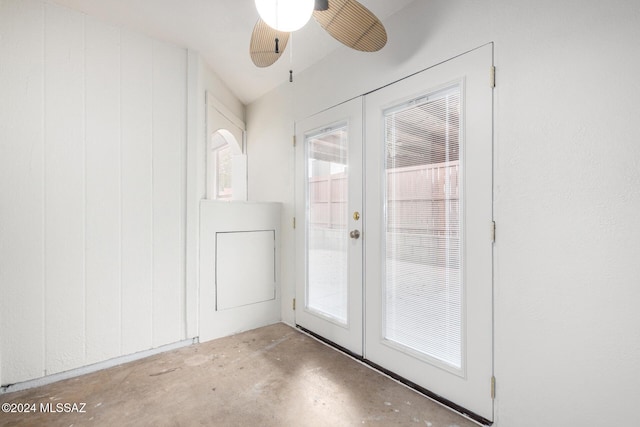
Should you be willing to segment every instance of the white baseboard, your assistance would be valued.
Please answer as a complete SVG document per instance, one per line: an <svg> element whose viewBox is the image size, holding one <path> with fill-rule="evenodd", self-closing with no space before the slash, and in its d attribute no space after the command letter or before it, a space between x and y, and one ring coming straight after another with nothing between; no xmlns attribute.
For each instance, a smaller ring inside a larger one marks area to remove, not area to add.
<svg viewBox="0 0 640 427"><path fill-rule="evenodd" d="M185 340L132 354L118 357L101 362L46 376L14 384L4 385L0 387L0 394L21 391L50 384L56 382L68 379L131 362L161 353L189 346L199 342L199 337Z"/></svg>

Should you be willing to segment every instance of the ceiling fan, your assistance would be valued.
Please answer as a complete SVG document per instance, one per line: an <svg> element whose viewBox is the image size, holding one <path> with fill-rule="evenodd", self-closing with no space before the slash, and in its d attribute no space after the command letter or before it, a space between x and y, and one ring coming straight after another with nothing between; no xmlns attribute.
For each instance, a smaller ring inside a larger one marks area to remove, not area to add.
<svg viewBox="0 0 640 427"><path fill-rule="evenodd" d="M345 45L356 50L367 52L373 52L382 49L387 41L387 35L384 26L376 16L356 0L307 0L308 11L301 10L303 18L296 29L296 24L290 25L284 25L284 15L301 6L302 0L276 0L264 1L256 0L256 6L261 16L256 23L251 37L250 48L250 55L254 64L259 67L266 67L271 65L279 59L288 44L291 32L305 25L310 16L303 17L306 13L311 13L315 20L334 38Z"/></svg>

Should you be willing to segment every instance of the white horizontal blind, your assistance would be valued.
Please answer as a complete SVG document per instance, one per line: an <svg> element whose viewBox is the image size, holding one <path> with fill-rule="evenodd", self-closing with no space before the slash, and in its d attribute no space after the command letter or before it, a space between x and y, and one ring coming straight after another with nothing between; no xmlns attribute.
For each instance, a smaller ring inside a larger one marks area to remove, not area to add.
<svg viewBox="0 0 640 427"><path fill-rule="evenodd" d="M460 117L461 113L459 84L411 101L385 111L386 175L385 209L386 215L386 273L384 289L384 338L413 352L458 370L462 368L462 317L463 297L462 274L460 181Z"/></svg>
<svg viewBox="0 0 640 427"><path fill-rule="evenodd" d="M348 306L348 174L347 166L348 158L347 124L341 124L305 136L308 167L307 182L307 195L308 217L306 222L308 263L307 268L307 307L342 324L347 324Z"/></svg>

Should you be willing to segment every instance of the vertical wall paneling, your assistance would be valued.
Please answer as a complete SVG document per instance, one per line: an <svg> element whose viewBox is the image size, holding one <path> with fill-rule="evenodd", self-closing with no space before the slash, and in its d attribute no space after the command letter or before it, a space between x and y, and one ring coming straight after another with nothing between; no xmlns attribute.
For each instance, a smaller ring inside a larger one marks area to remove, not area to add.
<svg viewBox="0 0 640 427"><path fill-rule="evenodd" d="M85 127L84 113L85 99L84 83L85 69L84 23L82 15L49 3L45 3L45 148L45 270L46 374L55 373L82 365L85 360L85 189L85 149L84 145Z"/></svg>
<svg viewBox="0 0 640 427"><path fill-rule="evenodd" d="M120 257L121 214L120 189L120 35L119 29L86 19L85 80L86 99L85 112L86 134L85 146L86 154L86 235L85 253L86 261L86 361L92 363L120 355L121 320Z"/></svg>
<svg viewBox="0 0 640 427"><path fill-rule="evenodd" d="M152 165L152 82L150 78L153 69L152 40L122 31L121 52L121 118L122 146L121 159L122 189L122 354L128 354L147 349L152 348Z"/></svg>
<svg viewBox="0 0 640 427"><path fill-rule="evenodd" d="M176 341L184 337L184 251L182 222L184 215L184 156L186 132L186 51L154 42L153 57L153 344L156 346Z"/></svg>
<svg viewBox="0 0 640 427"><path fill-rule="evenodd" d="M194 337L198 335L198 247L199 243L198 238L198 206L199 202L198 187L198 153L199 133L198 120L205 108L203 100L199 95L199 58L196 52L189 50L187 54L187 127L186 154L186 184L185 188L186 206L185 262L186 310L186 337Z"/></svg>
<svg viewBox="0 0 640 427"><path fill-rule="evenodd" d="M169 344L197 334L196 328L187 334L187 313L196 320L196 275L192 277L191 307L186 307L186 249L187 50L120 30L71 9L41 0L0 0L0 137L0 384L4 385L31 380Z"/></svg>
<svg viewBox="0 0 640 427"><path fill-rule="evenodd" d="M44 163L43 104L43 70L44 10L41 2L27 1L1 1L0 7L0 92L3 100L0 104L0 333L0 384L11 383L43 375L44 316L43 307L44 300L43 277L44 273L43 234L44 190L43 167Z"/></svg>

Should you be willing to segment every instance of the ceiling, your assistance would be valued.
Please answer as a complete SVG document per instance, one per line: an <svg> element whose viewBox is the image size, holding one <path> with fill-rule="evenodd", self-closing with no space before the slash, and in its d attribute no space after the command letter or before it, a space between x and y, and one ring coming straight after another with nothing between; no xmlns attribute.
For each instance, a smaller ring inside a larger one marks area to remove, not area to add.
<svg viewBox="0 0 640 427"><path fill-rule="evenodd" d="M345 48L322 29L313 19L303 28L295 33L281 58L270 68L257 68L252 62L249 55L249 44L252 31L258 16L253 0L53 0L54 2L83 12L102 21L184 47L198 51L206 62L244 104L248 104L282 83L288 80L290 67L296 73L308 68L336 49ZM383 21L414 0L360 0L360 2ZM353 55L368 55L377 54L353 51ZM394 34L387 34L391 39Z"/></svg>

